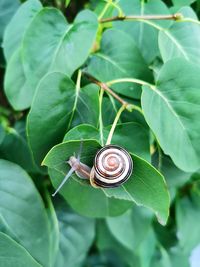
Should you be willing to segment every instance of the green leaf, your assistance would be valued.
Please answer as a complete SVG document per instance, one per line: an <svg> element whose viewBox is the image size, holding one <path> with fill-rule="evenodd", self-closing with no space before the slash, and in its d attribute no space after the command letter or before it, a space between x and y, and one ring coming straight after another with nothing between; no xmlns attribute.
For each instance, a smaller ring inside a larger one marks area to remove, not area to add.
<svg viewBox="0 0 200 267"><path fill-rule="evenodd" d="M77 214L71 211L68 207L64 201L56 201L55 207L58 219L59 224L60 236L59 250L55 264L55 267L75 267L82 266L87 254L90 247L91 246L95 236L95 222L93 219L84 217Z"/></svg>
<svg viewBox="0 0 200 267"><path fill-rule="evenodd" d="M156 248L157 242L155 234L152 228L148 231L148 232L146 237L141 244L138 250L137 255L139 256L141 264L141 267L150 267L150 264L151 260Z"/></svg>
<svg viewBox="0 0 200 267"><path fill-rule="evenodd" d="M171 200L172 201L173 201L176 195L176 193L177 189L181 187L190 179L191 175L191 173L185 172L176 167L173 162L169 157L163 156L162 161L161 172L164 176L167 182L168 187L170 192Z"/></svg>
<svg viewBox="0 0 200 267"><path fill-rule="evenodd" d="M184 253L190 253L192 249L200 243L199 231L200 209L200 198L199 191L191 191L191 193L190 194L177 199L176 204L176 210L177 232L177 237L178 237L181 249ZM192 231L191 229L192 226Z"/></svg>
<svg viewBox="0 0 200 267"><path fill-rule="evenodd" d="M70 76L74 73L74 71L84 63L88 56L96 35L98 25L96 15L90 11L86 10L78 14L73 24L71 25L67 24L65 18L57 9L51 8L45 8L41 11L40 11L34 19L26 32L23 44L23 61L26 77L29 82L29 94L33 94L40 80L47 72L60 71ZM29 106L31 103L29 100Z"/></svg>
<svg viewBox="0 0 200 267"><path fill-rule="evenodd" d="M37 263L25 249L8 236L3 233L0 233L0 256L1 260L0 263L0 267L14 267L12 266L21 267L42 267L41 265Z"/></svg>
<svg viewBox="0 0 200 267"><path fill-rule="evenodd" d="M16 50L20 47L21 47L21 43L25 33L31 21L37 13L42 7L40 1L36 0L29 0L20 6L20 7L6 28L3 42L4 54L7 61L9 61ZM13 70L14 72L14 67Z"/></svg>
<svg viewBox="0 0 200 267"><path fill-rule="evenodd" d="M49 240L50 246L49 250L50 256L50 261L52 264L53 267L56 260L59 248L59 240L60 238L59 227L56 212L55 210L52 202L49 193L45 187L45 197L46 211L48 218L50 229L50 242Z"/></svg>
<svg viewBox="0 0 200 267"><path fill-rule="evenodd" d="M5 80L4 82L5 92L9 102L15 110L20 110L28 108L33 96L33 92L31 92L29 88L30 86L25 76L23 62L22 57L23 59L22 41L24 37L26 31L31 22L36 15L41 9L42 7L41 3L37 0L31 0L26 2L20 7L18 11L13 18L6 29L3 46L4 48L4 53L8 63L6 70Z"/></svg>
<svg viewBox="0 0 200 267"><path fill-rule="evenodd" d="M149 139L149 134L148 130L138 123L134 122L130 122L128 123L122 123L117 125L112 139L112 143L123 147L129 151L129 152L134 153L150 162L150 155L149 146L150 148ZM75 127L66 133L65 138L64 136L64 141L76 140L87 139L94 139L100 142L100 133L98 129L90 125L82 124ZM104 144L106 142L111 126L103 128Z"/></svg>
<svg viewBox="0 0 200 267"><path fill-rule="evenodd" d="M14 53L7 65L5 78L4 82L5 92L7 98L12 107L16 110L21 110L25 109L29 107L29 104L32 98L32 94L29 90L29 85L27 80L26 79L24 72L22 61L21 49L19 47Z"/></svg>
<svg viewBox="0 0 200 267"><path fill-rule="evenodd" d="M61 141L66 131L70 126L71 122L75 124L80 122L93 123L97 126L98 112L98 90L96 85L89 85L81 89L77 88L71 79L62 73L55 72L45 76L39 84L28 118L27 125L27 131L29 143L36 163L40 164L45 155L52 146Z"/></svg>
<svg viewBox="0 0 200 267"><path fill-rule="evenodd" d="M102 219L97 222L97 241L96 241L98 249L101 253L104 252L106 256L110 259L112 254L114 262L114 264L110 266L116 266L145 267L149 267L151 259L155 249L156 240L152 229L151 228L145 231L145 238L135 250L134 246L129 249L116 239L114 235L111 232L107 225ZM127 228L127 230L133 230L126 224L122 224L121 229ZM138 232L135 234L140 236L144 234L139 231L143 228L139 227ZM117 222L118 217L114 218ZM138 211L141 208L137 207ZM141 220L140 223L144 223ZM135 207L133 210L137 209ZM134 240L131 241L134 242Z"/></svg>
<svg viewBox="0 0 200 267"><path fill-rule="evenodd" d="M33 102L32 107L28 116L27 125L27 134L29 143L36 163L40 164L45 155L50 148L61 140L67 128L67 121L69 121L75 98L75 85L72 80L65 75L61 73L51 73L44 77L39 85Z"/></svg>
<svg viewBox="0 0 200 267"><path fill-rule="evenodd" d="M174 249L170 252L170 258L172 265L172 267L174 266L189 267L195 267L195 265L193 265L191 261L190 262L189 264L189 260L191 260L188 256L188 255L183 252L181 248L177 247L176 248L172 248Z"/></svg>
<svg viewBox="0 0 200 267"><path fill-rule="evenodd" d="M171 59L179 57L184 58L189 61L199 64L200 53L199 49L197 49L200 45L200 25L196 24L192 22L175 22L170 28L162 31L160 31L159 38L159 47L162 57L165 62ZM187 18L191 18L195 20L199 20L192 9L188 7L184 7L179 11L183 16Z"/></svg>
<svg viewBox="0 0 200 267"><path fill-rule="evenodd" d="M123 213L132 206L132 203L128 201L114 198L109 198L100 190L94 188L87 183L80 183L80 180L74 174L68 181L65 185L60 192L65 199L72 208L78 213L84 216L95 218L103 218L109 216L117 216ZM69 170L68 166L65 166L66 171L58 171L54 169L49 168L49 174L52 184L56 190ZM79 145L80 148L80 142Z"/></svg>
<svg viewBox="0 0 200 267"><path fill-rule="evenodd" d="M73 175L74 179L69 179L67 183L63 187L60 192L72 206L74 208L83 214L99 217L99 212L101 212L103 201L105 201L106 210L108 208L107 199L102 195L104 194L109 198L123 201L133 202L139 205L142 205L154 211L160 223L165 224L167 220L169 211L169 197L165 182L161 174L148 163L135 155L133 157L134 167L133 174L125 184L120 187L111 189L94 189L87 181L81 180L75 174ZM70 167L65 163L74 152L77 157L80 147L80 141L71 141L67 142L64 142L52 148L45 158L43 164L54 170L52 173L50 169L50 174L54 187L57 188L68 171ZM100 146L96 141L90 140L83 140L83 151L81 157L81 161L89 166L92 166L94 157ZM119 208L116 206L112 211L115 216ZM76 197L79 191L81 192L79 198ZM110 214L103 212L104 216ZM87 200L90 204L86 204ZM94 196L94 201L92 200ZM95 207L93 204L95 202Z"/></svg>
<svg viewBox="0 0 200 267"><path fill-rule="evenodd" d="M0 199L0 214L5 221L12 233L12 237L18 242L39 262L45 266L50 266L49 235L49 226L44 205L33 183L27 173L17 165L4 160L0 160L0 192L1 190Z"/></svg>
<svg viewBox="0 0 200 267"><path fill-rule="evenodd" d="M121 31L114 29L109 29L104 32L102 39L101 46L101 50L97 53L92 56L89 62L87 69L88 73L94 76L101 81L106 82L117 79L122 78L136 78L145 80L151 82L152 80L152 75L148 67L135 43L131 37L127 34ZM134 97L139 97L140 93L140 86L134 84L122 83L124 84L113 85L112 87L119 93L127 96ZM121 43L120 40L124 40Z"/></svg>
<svg viewBox="0 0 200 267"><path fill-rule="evenodd" d="M160 71L155 87L150 87L146 86L143 88L142 99L142 106L146 120L155 135L165 154L169 155L177 166L181 169L187 172L192 172L200 168L200 152L199 141L200 135L199 126L199 120L200 104L198 95L200 79L199 74L200 70L197 65L190 63L183 59L175 59L166 63Z"/></svg>
<svg viewBox="0 0 200 267"><path fill-rule="evenodd" d="M122 123L117 125L112 139L112 143L123 147L128 150L128 151L141 157L150 162L150 152L149 135L149 131L143 125L136 122L129 122L127 123ZM104 128L104 136L105 140L107 139L111 126L109 126Z"/></svg>
<svg viewBox="0 0 200 267"><path fill-rule="evenodd" d="M65 0L65 7L66 7L70 4L71 0Z"/></svg>
<svg viewBox="0 0 200 267"><path fill-rule="evenodd" d="M178 6L182 7L180 6L186 6L191 4L197 1L195 0L172 0L173 5Z"/></svg>
<svg viewBox="0 0 200 267"><path fill-rule="evenodd" d="M115 266L119 267L124 266L134 266L139 267L139 260L136 255L135 256L134 250L130 250L125 247L119 242L117 241L111 233L105 221L103 220L98 220L97 223L96 237L97 241L96 242L98 250L101 254L104 253L103 256L108 258L107 260L108 262L106 266L110 266L111 261L113 263L111 266Z"/></svg>
<svg viewBox="0 0 200 267"><path fill-rule="evenodd" d="M134 205L132 209L127 211L126 213L118 217L114 217L106 218L106 221L108 228L112 234L123 246L132 251L136 251L142 242L146 237L151 227L152 215L148 210ZM123 225L127 227L122 227Z"/></svg>
<svg viewBox="0 0 200 267"><path fill-rule="evenodd" d="M20 5L20 1L18 0L1 0L0 3L0 45L2 40L5 28L9 22L15 12L19 6Z"/></svg>
<svg viewBox="0 0 200 267"><path fill-rule="evenodd" d="M132 175L126 183L120 187L115 189L103 189L108 197L115 197L121 199L126 199L135 202L137 205L146 207L153 211L157 217L159 223L165 225L167 221L169 214L169 195L165 181L163 176L150 164L141 158L135 155L131 155L133 160L134 167Z"/></svg>
<svg viewBox="0 0 200 267"><path fill-rule="evenodd" d="M0 145L1 145L6 135L6 134L5 130L1 124L0 125Z"/></svg>
<svg viewBox="0 0 200 267"><path fill-rule="evenodd" d="M69 123L68 128L84 123L88 123L89 124L97 127L99 123L99 88L94 84L89 84L79 89L76 94L77 102L74 103L73 111L72 112L71 123Z"/></svg>
<svg viewBox="0 0 200 267"><path fill-rule="evenodd" d="M171 263L169 254L168 253L163 247L159 245L159 247L157 249L157 254L156 252L153 258L152 256L152 260L150 266L153 267L173 267Z"/></svg>
<svg viewBox="0 0 200 267"><path fill-rule="evenodd" d="M0 151L1 157L8 160L16 163L28 171L32 172L36 171L36 169L33 163L33 161L31 153L25 139L13 128L10 128L6 131L8 131L0 145Z"/></svg>
<svg viewBox="0 0 200 267"><path fill-rule="evenodd" d="M146 61L150 64L155 58L155 57L159 55L158 46L158 30L153 27L152 26L142 22L132 21L124 21L118 22L113 23L115 28L122 30L129 34L134 40L137 46L141 52ZM160 0L155 1L153 0L144 1L136 0L120 0L119 4L123 11L127 15L150 15L154 14L157 15L161 15L161 14L165 15L169 14L169 11L165 4ZM170 25L170 21L157 21L153 22L161 26L166 27Z"/></svg>
<svg viewBox="0 0 200 267"><path fill-rule="evenodd" d="M91 125L83 124L81 125L79 125L73 128L65 134L63 141L65 142L66 141L86 139L97 140L99 143L100 138L100 134L98 129L95 127Z"/></svg>

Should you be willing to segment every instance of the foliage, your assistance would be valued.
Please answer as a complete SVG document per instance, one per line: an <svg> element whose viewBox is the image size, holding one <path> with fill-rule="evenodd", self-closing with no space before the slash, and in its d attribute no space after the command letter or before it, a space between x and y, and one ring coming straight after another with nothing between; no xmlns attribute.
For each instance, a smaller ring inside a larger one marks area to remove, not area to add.
<svg viewBox="0 0 200 267"><path fill-rule="evenodd" d="M94 266L161 267L195 266L194 259L200 243L199 228L200 206L199 202L200 192L200 124L199 120L200 108L199 86L200 82L200 23L198 19L200 7L200 1L191 0L171 1L152 0L88 1L76 1L62 0L50 1L28 0L22 2L0 0L0 36L4 57L0 57L1 74L0 105L0 267L26 266L35 267ZM73 173L54 199L51 195L63 180L70 167L66 162L73 154L78 155L82 145L80 161L92 167L96 152L111 139L112 143L123 147L129 151L134 163L133 173L128 181L119 187L110 189L95 188ZM73 19L68 13L74 14L74 9L76 14ZM149 19L149 14L155 18Z"/></svg>

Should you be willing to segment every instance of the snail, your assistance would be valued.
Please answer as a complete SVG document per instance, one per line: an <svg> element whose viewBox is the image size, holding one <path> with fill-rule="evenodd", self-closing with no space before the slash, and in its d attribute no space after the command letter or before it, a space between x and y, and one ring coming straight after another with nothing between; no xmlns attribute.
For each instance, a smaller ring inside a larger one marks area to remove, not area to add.
<svg viewBox="0 0 200 267"><path fill-rule="evenodd" d="M99 188L113 188L119 186L128 180L132 173L133 169L133 162L131 157L129 153L123 148L119 146L115 145L107 145L100 149L96 154L94 159L94 163L92 168L80 162L80 158L82 147L82 142L81 144L80 151L77 158L75 156L71 156L67 162L71 167L70 171L67 174L55 192L52 196L55 196L65 183L70 176L75 172L78 177L82 179L88 179L93 187Z"/></svg>

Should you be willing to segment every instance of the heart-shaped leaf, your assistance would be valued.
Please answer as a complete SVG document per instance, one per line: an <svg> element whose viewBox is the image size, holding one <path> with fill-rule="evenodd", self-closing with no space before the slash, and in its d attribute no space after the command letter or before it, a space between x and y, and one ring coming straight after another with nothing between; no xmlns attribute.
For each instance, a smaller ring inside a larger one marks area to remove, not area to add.
<svg viewBox="0 0 200 267"><path fill-rule="evenodd" d="M156 86L152 87L145 86L143 90L142 99L142 106L146 120L149 125L154 132L165 154L169 155L178 167L187 172L191 172L197 170L200 166L200 152L199 141L200 137L199 124L200 101L198 96L200 80L199 74L200 70L198 66L183 59L175 59L166 63L161 70L157 79Z"/></svg>
<svg viewBox="0 0 200 267"><path fill-rule="evenodd" d="M32 155L28 146L25 139L13 128L8 128L3 140L1 144L0 145L0 150L1 158L3 158L16 163L28 171L32 172L36 171L36 169L33 163Z"/></svg>
<svg viewBox="0 0 200 267"><path fill-rule="evenodd" d="M191 4L197 0L172 0L172 3L176 6L186 6Z"/></svg>
<svg viewBox="0 0 200 267"><path fill-rule="evenodd" d="M165 62L171 59L179 57L184 58L189 61L194 62L198 64L200 63L200 50L196 48L200 46L200 25L190 22L176 22L168 29L160 31L159 38L159 46L162 57ZM188 7L184 7L179 11L183 16L187 18L191 18L195 20L199 20L192 9Z"/></svg>
<svg viewBox="0 0 200 267"><path fill-rule="evenodd" d="M7 65L5 78L4 85L5 89L5 93L9 101L9 102L15 110L22 110L28 108L33 96L33 92L29 91L29 85L27 80L25 76L22 60L22 52L21 48L18 48L14 53L9 61Z"/></svg>
<svg viewBox="0 0 200 267"><path fill-rule="evenodd" d="M94 54L91 58L88 66L87 71L98 79L104 82L107 82L115 79L132 77L135 78L143 79L147 81L152 81L152 75L150 71L139 50L131 37L127 34L121 31L115 29L111 29L106 31L103 35L101 45L101 49L98 53ZM111 86L121 94L128 96L133 97L139 96L141 92L139 86L125 83L121 84ZM120 43L119 40L124 40Z"/></svg>
<svg viewBox="0 0 200 267"><path fill-rule="evenodd" d="M13 238L19 243L39 262L44 266L49 267L50 265L50 237L49 226L44 205L31 179L23 169L17 165L8 161L0 160L0 213L1 216L5 222ZM0 252L3 249L2 246Z"/></svg>
<svg viewBox="0 0 200 267"><path fill-rule="evenodd" d="M199 244L200 239L199 236L199 222L198 224L200 217L200 199L199 190L195 190L197 191L191 191L189 195L178 198L177 197L176 204L176 210L177 232L177 236L179 240L180 244L180 246L185 253L188 253ZM190 231L190 235L185 234ZM191 229L191 224L192 226L192 232ZM199 187L199 182L198 185Z"/></svg>
<svg viewBox="0 0 200 267"><path fill-rule="evenodd" d="M17 11L12 19L6 28L4 36L3 44L5 59L6 57L7 62L9 61L14 53L21 45L22 40L27 29L31 21L37 13L41 10L42 6L39 0L29 0L20 6L20 7Z"/></svg>
<svg viewBox="0 0 200 267"><path fill-rule="evenodd" d="M121 216L115 217L106 218L106 223L112 235L125 247L131 251L133 250L137 250L140 245L142 242L146 237L150 229L151 225L152 217L152 213L150 212L146 209L134 205L132 209L129 210ZM126 225L126 227L122 227L122 225Z"/></svg>
<svg viewBox="0 0 200 267"><path fill-rule="evenodd" d="M1 259L0 263L0 267L10 267L14 266L27 267L43 267L38 263L37 263L27 251L21 246L8 236L3 233L0 232L0 257Z"/></svg>
<svg viewBox="0 0 200 267"><path fill-rule="evenodd" d="M28 27L33 19L36 15L42 8L41 3L37 0L30 0L21 5L21 6L11 21L6 29L3 43L4 51L5 56L8 63L6 70L6 74L4 83L5 87L5 92L8 99L11 104L15 110L20 110L29 107L30 101L32 100L33 94L29 89L29 85L24 72L24 68L22 60L23 56L22 49L22 42L25 33Z"/></svg>
<svg viewBox="0 0 200 267"><path fill-rule="evenodd" d="M146 61L150 63L159 55L158 46L158 30L151 26L143 22L132 21L119 21L113 23L114 28L122 30L129 34L136 44ZM158 0L157 1L151 0L147 1L133 0L120 0L119 4L123 11L127 15L137 15L141 16L146 15L153 15L151 14L159 15L163 14L164 15L170 14L169 10L166 5L162 1ZM160 26L167 27L172 22L164 20L166 21L158 20L160 21L153 22Z"/></svg>
<svg viewBox="0 0 200 267"><path fill-rule="evenodd" d="M70 76L71 76L76 69L82 65L87 58L94 42L98 25L96 15L90 11L85 10L78 15L72 25L67 24L65 18L57 9L49 8L44 8L34 19L26 32L23 44L23 61L26 77L29 82L29 91L34 92L39 81L47 72L60 71Z"/></svg>
<svg viewBox="0 0 200 267"><path fill-rule="evenodd" d="M28 140L36 163L40 164L46 154L51 147L62 140L65 133L73 121L74 115L79 124L80 121L97 124L98 118L98 105L99 107L98 98L98 90L96 85L89 85L81 89L73 83L71 79L62 73L56 72L47 75L43 78L39 85L28 117L27 128Z"/></svg>
<svg viewBox="0 0 200 267"><path fill-rule="evenodd" d="M20 1L18 0L1 0L0 3L0 43L2 42L3 36L5 32L5 29L10 20L15 12L19 6L20 5Z"/></svg>
<svg viewBox="0 0 200 267"><path fill-rule="evenodd" d="M94 240L95 234L95 220L81 216L71 211L64 201L58 200L60 201L56 201L55 207L58 221L60 234L59 249L55 263L55 267L59 266L60 267L64 267L67 265L68 267L81 266L85 259L88 251Z"/></svg>
<svg viewBox="0 0 200 267"><path fill-rule="evenodd" d="M132 241L132 246L128 248L128 244L129 240L124 240L127 244L120 242L122 241L121 237L120 239L116 237L117 232L114 236L113 234L107 224L107 223L100 219L97 223L97 245L98 249L101 253L105 253L104 257L108 257L108 263L113 255L113 260L114 266L140 266L144 267L149 266L153 255L155 251L156 241L155 235L152 229L146 228L150 230L144 230L145 234L144 240L140 244L138 248L134 248L134 242L137 241L137 234L139 238L140 233L136 230L136 235ZM129 229L130 225L125 221L121 224L120 231L126 228ZM117 217L113 218L116 222L126 215L124 215ZM141 224L145 221L140 221L140 227L142 228ZM107 251L111 252L112 250L113 254L108 254ZM134 226L131 221L131 228L135 227ZM136 209L134 207L133 211Z"/></svg>

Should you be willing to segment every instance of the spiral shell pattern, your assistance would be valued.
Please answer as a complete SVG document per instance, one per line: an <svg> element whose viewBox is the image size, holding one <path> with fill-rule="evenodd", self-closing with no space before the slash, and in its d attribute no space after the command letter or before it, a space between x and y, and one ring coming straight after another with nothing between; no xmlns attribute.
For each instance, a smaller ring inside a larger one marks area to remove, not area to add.
<svg viewBox="0 0 200 267"><path fill-rule="evenodd" d="M133 168L133 164L132 159L129 153L124 149L118 146L114 145L107 145L98 151L95 157L94 162L94 180L95 184L101 187L106 187L106 188L119 186L123 183L129 178L132 173Z"/></svg>

